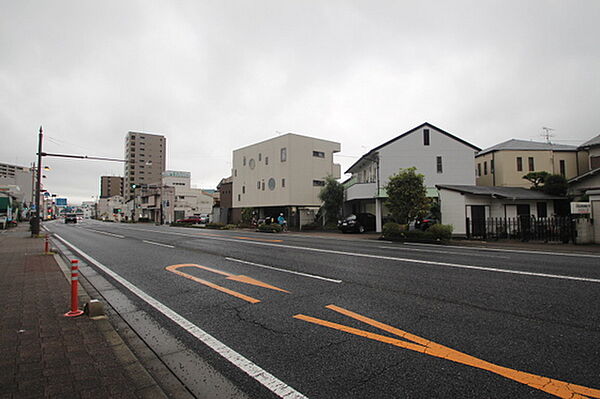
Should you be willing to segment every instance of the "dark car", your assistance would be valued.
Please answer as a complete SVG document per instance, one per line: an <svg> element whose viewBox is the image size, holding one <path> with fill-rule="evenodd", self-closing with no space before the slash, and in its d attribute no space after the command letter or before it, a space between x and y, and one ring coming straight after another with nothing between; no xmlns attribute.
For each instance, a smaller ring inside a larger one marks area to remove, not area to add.
<svg viewBox="0 0 600 399"><path fill-rule="evenodd" d="M421 219L416 220L415 223L415 229L419 229L424 231L426 230L433 225L438 223L438 219L436 218L432 215L429 215Z"/></svg>
<svg viewBox="0 0 600 399"><path fill-rule="evenodd" d="M75 214L67 214L65 217L65 223L77 223L77 215Z"/></svg>
<svg viewBox="0 0 600 399"><path fill-rule="evenodd" d="M375 231L375 222L376 218L375 215L368 213L356 213L358 214L353 214L338 223L338 228L344 233L355 232L362 233L366 231Z"/></svg>

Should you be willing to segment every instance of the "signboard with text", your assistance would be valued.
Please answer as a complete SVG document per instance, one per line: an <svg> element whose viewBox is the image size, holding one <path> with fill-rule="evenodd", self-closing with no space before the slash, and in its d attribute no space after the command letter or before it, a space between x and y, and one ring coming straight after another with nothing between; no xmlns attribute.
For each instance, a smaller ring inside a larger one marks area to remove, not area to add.
<svg viewBox="0 0 600 399"><path fill-rule="evenodd" d="M572 202L570 203L571 207L571 213L574 214L590 214L591 212L591 203L589 202Z"/></svg>

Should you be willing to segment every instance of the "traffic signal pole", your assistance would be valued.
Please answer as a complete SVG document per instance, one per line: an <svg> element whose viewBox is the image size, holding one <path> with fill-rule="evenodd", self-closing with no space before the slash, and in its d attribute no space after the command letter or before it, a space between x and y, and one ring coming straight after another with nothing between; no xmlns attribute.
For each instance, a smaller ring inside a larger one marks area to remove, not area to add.
<svg viewBox="0 0 600 399"><path fill-rule="evenodd" d="M31 237L37 237L40 232L40 202L41 180L41 176L42 164L41 166L42 153L43 129L41 125L39 131L38 151L37 156L38 156L36 173L37 177L35 193L35 216L32 224L31 225Z"/></svg>

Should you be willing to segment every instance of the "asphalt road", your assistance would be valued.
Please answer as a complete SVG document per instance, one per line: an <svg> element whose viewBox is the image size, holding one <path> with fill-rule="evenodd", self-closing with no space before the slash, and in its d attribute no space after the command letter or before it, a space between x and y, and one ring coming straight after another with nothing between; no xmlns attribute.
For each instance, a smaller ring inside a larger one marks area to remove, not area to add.
<svg viewBox="0 0 600 399"><path fill-rule="evenodd" d="M252 398L291 397L330 398L503 398L600 397L600 257L591 255L558 255L425 245L395 244L372 240L301 237L290 234L265 234L243 231L218 231L137 224L116 224L87 221L72 226L53 221L44 226L123 280L114 283L148 309L159 323ZM151 306L130 292L132 287L147 296L156 302Z"/></svg>

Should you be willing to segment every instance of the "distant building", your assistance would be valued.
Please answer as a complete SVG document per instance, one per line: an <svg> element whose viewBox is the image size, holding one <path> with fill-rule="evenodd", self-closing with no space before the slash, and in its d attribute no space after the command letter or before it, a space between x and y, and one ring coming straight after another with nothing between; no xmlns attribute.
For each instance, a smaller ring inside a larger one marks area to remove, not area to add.
<svg viewBox="0 0 600 399"><path fill-rule="evenodd" d="M588 194L588 192L600 190L600 134L579 146L579 151L584 151L588 156L586 161L589 169L583 173L569 180L569 194L580 198Z"/></svg>
<svg viewBox="0 0 600 399"><path fill-rule="evenodd" d="M545 171L551 174L558 174L570 179L589 171L587 152L575 146L512 139L486 149L478 153L475 158L477 180L476 184L480 186L491 186L531 188L531 183L522 177L528 173Z"/></svg>
<svg viewBox="0 0 600 399"><path fill-rule="evenodd" d="M384 217L388 216L389 212L384 204L387 197L386 186L391 176L398 173L400 169L415 167L417 172L424 175L424 183L427 188L427 197L438 198L437 184L454 184L471 185L475 183L474 156L479 148L429 123L426 122L372 149L353 164L345 173L352 173L352 178L344 183L345 189L345 213L373 213L376 217L376 231L381 232Z"/></svg>
<svg viewBox="0 0 600 399"><path fill-rule="evenodd" d="M11 192L19 202L22 202L28 205L34 202L33 194L34 176L33 169L29 167L0 163L0 187L10 187Z"/></svg>
<svg viewBox="0 0 600 399"><path fill-rule="evenodd" d="M340 143L289 133L233 151L232 185L232 207L238 210L237 216L242 208L255 208L258 217L276 217L282 212L291 227L314 221L314 214L321 204L318 196L325 183L326 176L340 177L340 165L333 162L333 154L340 151Z"/></svg>
<svg viewBox="0 0 600 399"><path fill-rule="evenodd" d="M173 171L169 170L162 173L162 186L174 187L174 200L173 219L176 220L195 215L211 215L214 201L212 193L206 190L191 187L191 173L186 171Z"/></svg>
<svg viewBox="0 0 600 399"><path fill-rule="evenodd" d="M125 144L125 159L126 161L124 173L124 193L126 197L131 198L134 192L133 187L151 183L159 181L166 168L166 138L161 135L152 134L140 132L128 132Z"/></svg>
<svg viewBox="0 0 600 399"><path fill-rule="evenodd" d="M233 180L231 176L230 177L222 179L217 187L219 194L219 207L220 209L219 222L227 224L233 223L234 216L233 211L232 190ZM239 221L241 214L240 216L238 211L238 215L235 215L235 219Z"/></svg>
<svg viewBox="0 0 600 399"><path fill-rule="evenodd" d="M103 220L108 220L112 221L119 222L126 216L125 205L125 201L123 196L115 196L100 198L98 201L96 210L98 219ZM84 217L88 212L84 211ZM93 211L90 209L90 216Z"/></svg>
<svg viewBox="0 0 600 399"><path fill-rule="evenodd" d="M101 183L100 198L106 198L116 196L123 196L124 192L123 187L124 178L119 176L101 176Z"/></svg>
<svg viewBox="0 0 600 399"><path fill-rule="evenodd" d="M600 135L598 135L593 138L585 142L581 145L579 147L580 150L588 152L588 170L592 170L600 168Z"/></svg>

